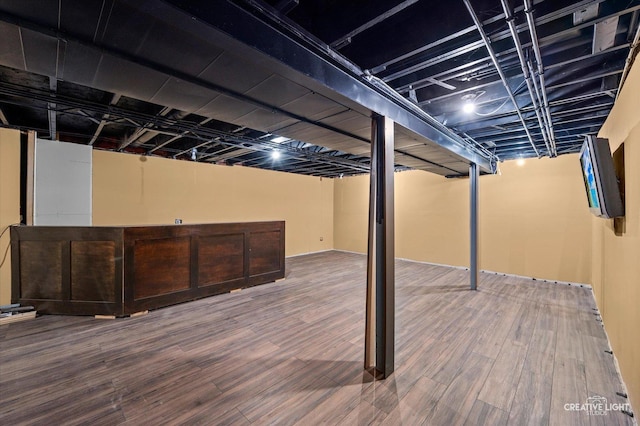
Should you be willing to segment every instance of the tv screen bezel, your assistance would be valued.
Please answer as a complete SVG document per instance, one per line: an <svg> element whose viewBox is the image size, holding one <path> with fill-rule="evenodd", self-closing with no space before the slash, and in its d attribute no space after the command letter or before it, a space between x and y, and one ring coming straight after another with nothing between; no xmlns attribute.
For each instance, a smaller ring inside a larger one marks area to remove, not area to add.
<svg viewBox="0 0 640 426"><path fill-rule="evenodd" d="M586 195L590 210L594 215L604 218L611 218L624 216L624 207L622 203L616 175L608 140L589 135L590 136L586 136L580 152L580 160ZM584 159L588 158L593 176L597 206L591 204L590 196L595 193L590 190L588 173Z"/></svg>

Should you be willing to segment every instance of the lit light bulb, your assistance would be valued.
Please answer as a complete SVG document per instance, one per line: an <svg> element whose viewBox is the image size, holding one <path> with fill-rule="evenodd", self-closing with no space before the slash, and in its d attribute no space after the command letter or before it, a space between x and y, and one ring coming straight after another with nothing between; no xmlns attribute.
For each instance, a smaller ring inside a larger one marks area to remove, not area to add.
<svg viewBox="0 0 640 426"><path fill-rule="evenodd" d="M280 158L280 154L281 155L279 151L273 151L271 154L272 159L276 160Z"/></svg>
<svg viewBox="0 0 640 426"><path fill-rule="evenodd" d="M516 162L517 165L521 167L525 165L525 159L521 158L519 158Z"/></svg>
<svg viewBox="0 0 640 426"><path fill-rule="evenodd" d="M474 103L469 101L465 103L464 102L462 109L465 113L469 114L474 112L476 107Z"/></svg>

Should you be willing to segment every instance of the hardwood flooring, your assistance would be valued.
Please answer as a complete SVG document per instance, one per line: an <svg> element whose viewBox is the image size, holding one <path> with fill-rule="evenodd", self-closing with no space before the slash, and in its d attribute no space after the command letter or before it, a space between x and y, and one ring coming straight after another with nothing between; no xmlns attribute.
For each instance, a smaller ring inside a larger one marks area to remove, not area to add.
<svg viewBox="0 0 640 426"><path fill-rule="evenodd" d="M629 416L614 410L603 416L590 416L584 411L565 411L565 403L585 404L587 397L602 396L610 403L627 403L615 393L622 390L602 326L597 320L592 290L498 275L481 274L478 292L468 291L468 273L463 270L403 261L396 261L396 370L388 380L375 381L363 371L366 256L339 252L326 252L287 259L287 280L153 311L143 317L102 320L89 317L48 316L0 327L0 424L95 425L187 424L267 424L504 425L633 424Z"/></svg>

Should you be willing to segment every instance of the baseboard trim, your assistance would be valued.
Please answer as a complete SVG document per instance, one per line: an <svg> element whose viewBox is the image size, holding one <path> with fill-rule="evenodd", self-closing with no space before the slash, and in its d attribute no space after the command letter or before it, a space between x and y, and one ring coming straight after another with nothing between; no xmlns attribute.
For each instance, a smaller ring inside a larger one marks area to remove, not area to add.
<svg viewBox="0 0 640 426"><path fill-rule="evenodd" d="M332 251L336 251L338 250L330 249L324 249L326 250L321 250L317 251L309 252L295 254L293 255L285 256L285 259L291 258L308 255L326 252Z"/></svg>
<svg viewBox="0 0 640 426"><path fill-rule="evenodd" d="M613 350L606 327L605 321L600 312L595 296L592 292L592 298L596 313L600 318L600 323L603 329L607 342L608 349L611 353L613 358L615 368L622 388L621 391L625 393L628 397L624 398L631 408L631 412L635 414L634 408L631 404L628 389L623 376L620 369L616 354ZM639 423L633 417L632 421L635 426Z"/></svg>
<svg viewBox="0 0 640 426"><path fill-rule="evenodd" d="M553 284L555 284L585 288L592 290L592 286L588 284L584 283L572 282L542 278L521 275L499 272L484 269L479 272L489 274L507 276L516 278L527 279L534 281L538 281ZM395 258L398 260L422 264L452 268L462 270L469 270L469 268L464 266L444 264L432 262L403 258ZM366 253L362 253L344 250L334 249L334 251L364 255Z"/></svg>
<svg viewBox="0 0 640 426"><path fill-rule="evenodd" d="M572 282L557 280L541 278L519 275L493 271L487 270L481 270L482 273L497 275L507 276L517 278L529 279L533 281L537 281L546 283L563 285L584 288L592 290L592 286L584 283Z"/></svg>

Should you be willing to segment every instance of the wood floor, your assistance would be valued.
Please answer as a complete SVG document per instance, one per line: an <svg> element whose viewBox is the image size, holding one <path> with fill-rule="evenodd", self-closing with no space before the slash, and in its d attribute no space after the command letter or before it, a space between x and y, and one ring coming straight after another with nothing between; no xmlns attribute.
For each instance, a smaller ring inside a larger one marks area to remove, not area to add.
<svg viewBox="0 0 640 426"><path fill-rule="evenodd" d="M481 273L479 292L469 292L467 271L402 261L396 262L396 371L387 381L373 381L363 370L363 348L366 257L357 254L328 252L287 259L287 280L150 312L147 316L104 321L88 317L46 316L0 327L0 424L94 425L223 424L353 424L426 425L632 424L630 417L613 410L605 416L590 416L584 411L564 411L565 403L585 403L588 397L604 396L610 404L628 402L615 394L622 390L595 306L590 289Z"/></svg>

